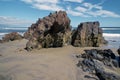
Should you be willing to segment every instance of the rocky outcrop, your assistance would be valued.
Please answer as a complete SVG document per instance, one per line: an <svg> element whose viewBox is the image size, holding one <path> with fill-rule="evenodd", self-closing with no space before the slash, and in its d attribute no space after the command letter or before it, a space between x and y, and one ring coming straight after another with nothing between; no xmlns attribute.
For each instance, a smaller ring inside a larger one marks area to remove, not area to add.
<svg viewBox="0 0 120 80"><path fill-rule="evenodd" d="M16 32L12 32L10 33L5 35L2 39L1 41L0 39L0 43L9 42L9 41L20 40L24 38L19 34Z"/></svg>
<svg viewBox="0 0 120 80"><path fill-rule="evenodd" d="M28 30L24 35L24 37L29 40L27 44L26 43L26 48L27 50L31 50L35 48L39 49L42 48L58 47L63 47L61 46L67 45L71 43L70 40L71 42L71 33L70 20L67 15L66 12L62 11L58 11L60 12L51 13L47 16L42 19L39 19L36 23L31 25L31 28L30 26Z"/></svg>
<svg viewBox="0 0 120 80"><path fill-rule="evenodd" d="M98 26L100 25L99 22L88 22L82 23L78 26L77 30L75 30L71 31L70 22L70 20L67 15L65 11L58 11L60 12L51 13L47 16L42 19L37 19L39 20L35 23L30 26L32 27L29 27L27 32L25 32L24 37L29 40L27 44L26 43L26 48L27 50L31 50L36 48L38 49L43 48L58 47L62 47L62 46L71 44L76 47L86 47L84 46L91 47L97 47L101 45L102 44L106 43L106 42L103 37L102 33L102 29Z"/></svg>
<svg viewBox="0 0 120 80"><path fill-rule="evenodd" d="M99 28L100 24L99 22L84 22L86 23L82 23L79 25L78 26L77 30L73 32L72 39L72 43L71 44L76 47L97 47L101 45L102 44L106 43L106 42L103 37L103 33L102 35L103 32L101 28L100 27Z"/></svg>
<svg viewBox="0 0 120 80"><path fill-rule="evenodd" d="M109 49L103 50L91 49L93 50L85 50L85 53L81 54L82 55L77 55L77 58L79 58L78 65L77 63L78 68L82 69L84 72L88 72L92 74L91 76L94 75L98 77L99 79L100 80L120 80L120 77L117 72L114 71L115 68L117 70L119 66L119 62L116 58L115 60L116 57L114 53Z"/></svg>

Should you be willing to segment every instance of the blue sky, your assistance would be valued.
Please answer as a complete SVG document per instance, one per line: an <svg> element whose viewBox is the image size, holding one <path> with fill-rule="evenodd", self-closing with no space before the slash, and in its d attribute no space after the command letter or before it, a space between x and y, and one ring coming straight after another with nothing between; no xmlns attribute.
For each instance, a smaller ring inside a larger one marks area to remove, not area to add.
<svg viewBox="0 0 120 80"><path fill-rule="evenodd" d="M71 20L71 24L73 27L77 27L78 24L82 22L91 21L99 21L101 25L101 27L109 27L111 26L120 27L120 0L0 0L0 24L14 25L27 26L27 27L31 25L32 23L36 22L38 18L41 18L48 15L51 12L62 10L66 11Z"/></svg>

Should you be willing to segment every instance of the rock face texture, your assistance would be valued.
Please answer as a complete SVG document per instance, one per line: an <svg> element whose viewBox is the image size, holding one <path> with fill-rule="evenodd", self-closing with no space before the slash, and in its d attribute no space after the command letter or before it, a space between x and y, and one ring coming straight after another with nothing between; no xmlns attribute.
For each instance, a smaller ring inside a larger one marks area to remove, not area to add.
<svg viewBox="0 0 120 80"><path fill-rule="evenodd" d="M98 26L100 25L99 22L88 22L82 23L78 26L77 30L75 30L71 31L70 20L67 15L65 11L58 11L60 12L51 13L47 16L42 19L37 19L39 20L35 23L30 26L32 27L29 27L27 32L25 32L24 37L24 38L28 39L28 43L26 44L26 48L28 51L36 48L38 49L43 48L58 47L62 47L62 46L71 44L76 47L86 47L84 46L91 47L96 47L100 46L100 44L106 43L106 42L103 37L102 34L102 29Z"/></svg>
<svg viewBox="0 0 120 80"><path fill-rule="evenodd" d="M85 50L85 53L81 54L82 55L78 55L75 57L79 58L78 65L77 63L78 68L82 69L84 72L88 72L98 77L99 79L100 80L120 80L120 77L118 72L116 72L119 67L119 62L116 58L115 60L116 57L114 53L109 49L101 50L93 49L91 50ZM114 70L115 68L116 70L116 71ZM91 74L90 76L92 76ZM97 78L96 80L98 80Z"/></svg>
<svg viewBox="0 0 120 80"><path fill-rule="evenodd" d="M58 11L60 12L51 13L47 16L42 19L39 19L36 23L31 25L31 28L30 26L28 30L24 35L24 37L29 40L27 44L26 43L26 48L27 50L31 50L35 48L39 48L38 49L42 48L57 47L61 47L65 45L67 45L71 43L70 40L71 42L71 33L70 20L67 15L66 12L62 11Z"/></svg>
<svg viewBox="0 0 120 80"><path fill-rule="evenodd" d="M11 41L23 39L23 37L19 34L16 32L12 32L10 33L5 35L2 39L1 41L0 39L0 43L2 43Z"/></svg>
<svg viewBox="0 0 120 80"><path fill-rule="evenodd" d="M82 23L79 25L78 26L77 30L74 31L72 37L72 43L71 44L76 47L97 47L101 45L99 44L103 44L106 43L106 42L103 37L102 33L103 33L102 29L100 27L99 28L100 24L99 22L84 22L86 23Z"/></svg>

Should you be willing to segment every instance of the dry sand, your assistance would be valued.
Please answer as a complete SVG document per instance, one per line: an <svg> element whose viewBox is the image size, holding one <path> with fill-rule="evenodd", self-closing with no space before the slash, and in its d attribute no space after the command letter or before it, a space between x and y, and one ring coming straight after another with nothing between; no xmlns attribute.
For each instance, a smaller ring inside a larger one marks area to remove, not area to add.
<svg viewBox="0 0 120 80"><path fill-rule="evenodd" d="M77 48L70 46L66 46L62 48L53 48L37 50L34 50L30 52L28 52L25 50L24 50L27 40L22 40L18 41L15 41L2 44L0 44L0 80L91 80L83 77L88 74L80 70L76 67L77 61L75 57L76 54L80 54L83 53L84 49L91 49L89 48ZM90 79L92 80L94 79ZM115 49L114 50L115 52Z"/></svg>

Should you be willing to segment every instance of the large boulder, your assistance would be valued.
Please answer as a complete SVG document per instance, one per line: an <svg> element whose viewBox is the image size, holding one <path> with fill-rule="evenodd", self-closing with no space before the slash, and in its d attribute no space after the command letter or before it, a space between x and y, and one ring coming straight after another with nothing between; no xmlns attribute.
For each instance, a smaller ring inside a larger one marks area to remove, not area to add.
<svg viewBox="0 0 120 80"><path fill-rule="evenodd" d="M102 35L103 32L101 28L100 27L99 28L100 24L99 22L83 22L85 23L81 23L80 26L79 24L77 30L73 32L72 39L72 43L71 44L76 47L97 47L101 45L102 44L106 43L106 42L103 37L103 33Z"/></svg>
<svg viewBox="0 0 120 80"><path fill-rule="evenodd" d="M27 50L31 50L35 48L39 48L38 49L42 48L57 47L61 47L65 45L67 45L71 43L71 33L70 20L67 15L65 11L58 11L60 12L51 13L47 16L42 19L40 19L35 23L31 25L31 28L30 26L28 30L24 35L24 37L29 40L27 44L26 43L26 48Z"/></svg>
<svg viewBox="0 0 120 80"><path fill-rule="evenodd" d="M4 37L3 36L1 41L0 39L0 43L9 42L10 41L19 40L23 39L23 36L22 36L16 32L12 32L8 34L7 33Z"/></svg>

